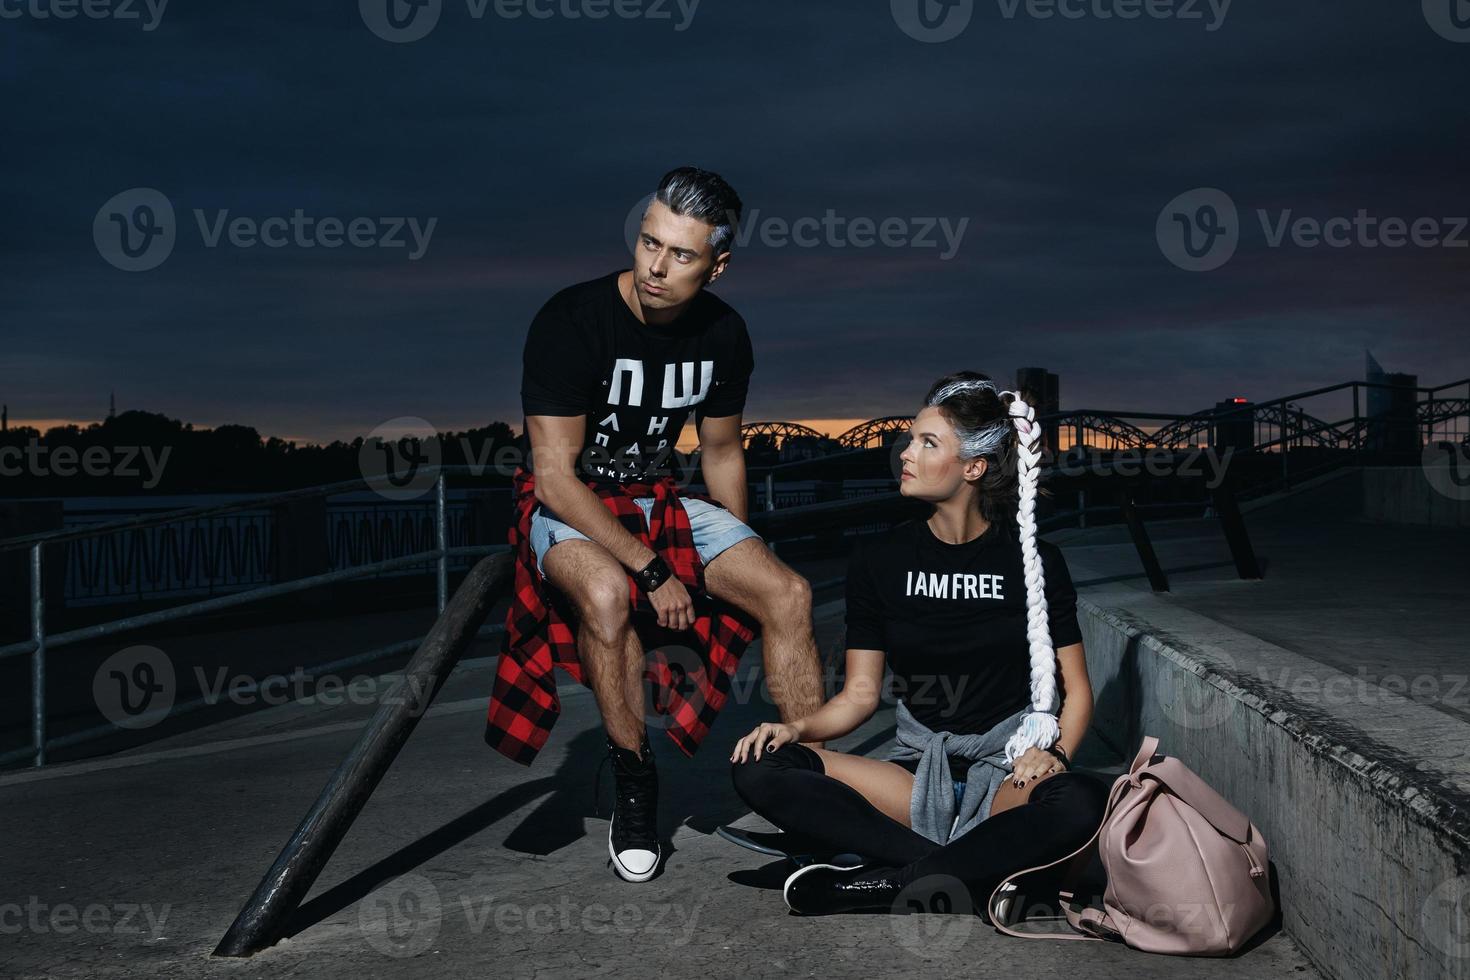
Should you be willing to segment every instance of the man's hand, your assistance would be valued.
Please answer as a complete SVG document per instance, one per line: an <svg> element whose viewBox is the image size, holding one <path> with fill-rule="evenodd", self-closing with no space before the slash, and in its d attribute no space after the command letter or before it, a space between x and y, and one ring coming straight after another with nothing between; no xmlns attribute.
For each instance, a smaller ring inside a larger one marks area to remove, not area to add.
<svg viewBox="0 0 1470 980"><path fill-rule="evenodd" d="M665 582L648 594L649 599L657 615L658 626L680 631L688 629L693 625L695 616L692 600L682 581L671 574Z"/></svg>

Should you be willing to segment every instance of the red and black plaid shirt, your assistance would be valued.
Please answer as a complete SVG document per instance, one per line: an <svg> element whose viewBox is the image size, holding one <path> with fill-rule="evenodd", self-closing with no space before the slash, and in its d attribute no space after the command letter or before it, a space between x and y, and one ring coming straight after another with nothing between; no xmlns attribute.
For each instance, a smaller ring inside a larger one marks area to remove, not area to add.
<svg viewBox="0 0 1470 980"><path fill-rule="evenodd" d="M708 495L689 490L679 491L672 475L655 481L614 485L588 483L627 530L662 557L691 594L696 616L691 628L682 632L659 627L652 605L629 574L627 580L633 609L632 623L650 656L645 678L653 687L646 715L652 727L663 727L678 748L692 756L723 706L742 653L760 631L757 621L734 605L706 595L703 571L681 495L724 507ZM535 508L534 475L519 466L513 481L513 518L507 540L516 556L513 593L487 717L485 742L512 759L528 766L544 745L560 712L553 667L560 666L579 683L587 683L576 651L576 611L566 595L546 581L538 569L530 542L531 515ZM648 523L634 497L655 497Z"/></svg>

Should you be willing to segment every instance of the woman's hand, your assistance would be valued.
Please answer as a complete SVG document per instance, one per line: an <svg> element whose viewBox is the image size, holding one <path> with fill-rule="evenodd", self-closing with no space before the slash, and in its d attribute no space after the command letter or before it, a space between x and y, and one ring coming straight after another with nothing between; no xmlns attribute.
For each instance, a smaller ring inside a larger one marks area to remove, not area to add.
<svg viewBox="0 0 1470 980"><path fill-rule="evenodd" d="M1020 788L1032 781L1066 769L1059 759L1052 752L1032 746L1015 759L1011 781Z"/></svg>
<svg viewBox="0 0 1470 980"><path fill-rule="evenodd" d="M759 760L763 751L775 750L782 745L800 740L800 734L795 726L782 723L765 722L759 725L749 734L737 741L730 762L748 762L750 750L754 749L754 759Z"/></svg>

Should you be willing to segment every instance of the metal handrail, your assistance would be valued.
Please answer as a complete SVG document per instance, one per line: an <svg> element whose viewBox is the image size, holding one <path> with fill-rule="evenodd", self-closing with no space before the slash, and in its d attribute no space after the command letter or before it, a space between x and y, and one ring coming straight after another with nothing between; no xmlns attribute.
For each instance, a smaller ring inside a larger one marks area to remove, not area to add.
<svg viewBox="0 0 1470 980"><path fill-rule="evenodd" d="M77 744L122 730L114 725L99 726L52 741L47 735L46 662L50 648L71 645L130 630L248 604L428 562L435 562L436 610L442 614L448 602L449 561L456 557L479 557L509 550L507 546L465 546L450 548L447 541L447 475L475 470L471 466L440 466L425 469L434 476L435 549L212 598L52 635L47 634L45 618L44 549L48 545L125 530L144 528L228 512L257 509L282 502L326 496L370 487L386 478L368 478L248 498L223 505L214 505L60 531L41 533L0 542L0 552L29 548L30 592L30 639L0 647L0 660L26 654L31 655L31 748L0 754L0 764L30 754L33 766L45 766L47 747Z"/></svg>

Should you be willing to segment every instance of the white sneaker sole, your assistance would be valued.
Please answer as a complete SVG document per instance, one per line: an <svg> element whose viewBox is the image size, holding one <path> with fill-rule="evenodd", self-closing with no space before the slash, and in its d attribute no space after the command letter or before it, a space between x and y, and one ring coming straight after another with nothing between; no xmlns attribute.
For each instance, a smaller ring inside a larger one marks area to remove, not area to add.
<svg viewBox="0 0 1470 980"><path fill-rule="evenodd" d="M807 914L793 908L789 899L789 893L792 885L799 877L817 869L827 869L845 871L854 870L863 866L862 864L849 864L815 863L803 867L792 873L786 880L783 886L783 899L789 910L801 914Z"/></svg>
<svg viewBox="0 0 1470 980"><path fill-rule="evenodd" d="M661 858L661 849L656 843L654 852L655 856L654 862L647 872L640 874L635 873L627 869L619 860L612 839L612 828L610 822L608 841L608 849L616 875L626 881L637 883L646 881L652 878L658 869Z"/></svg>

